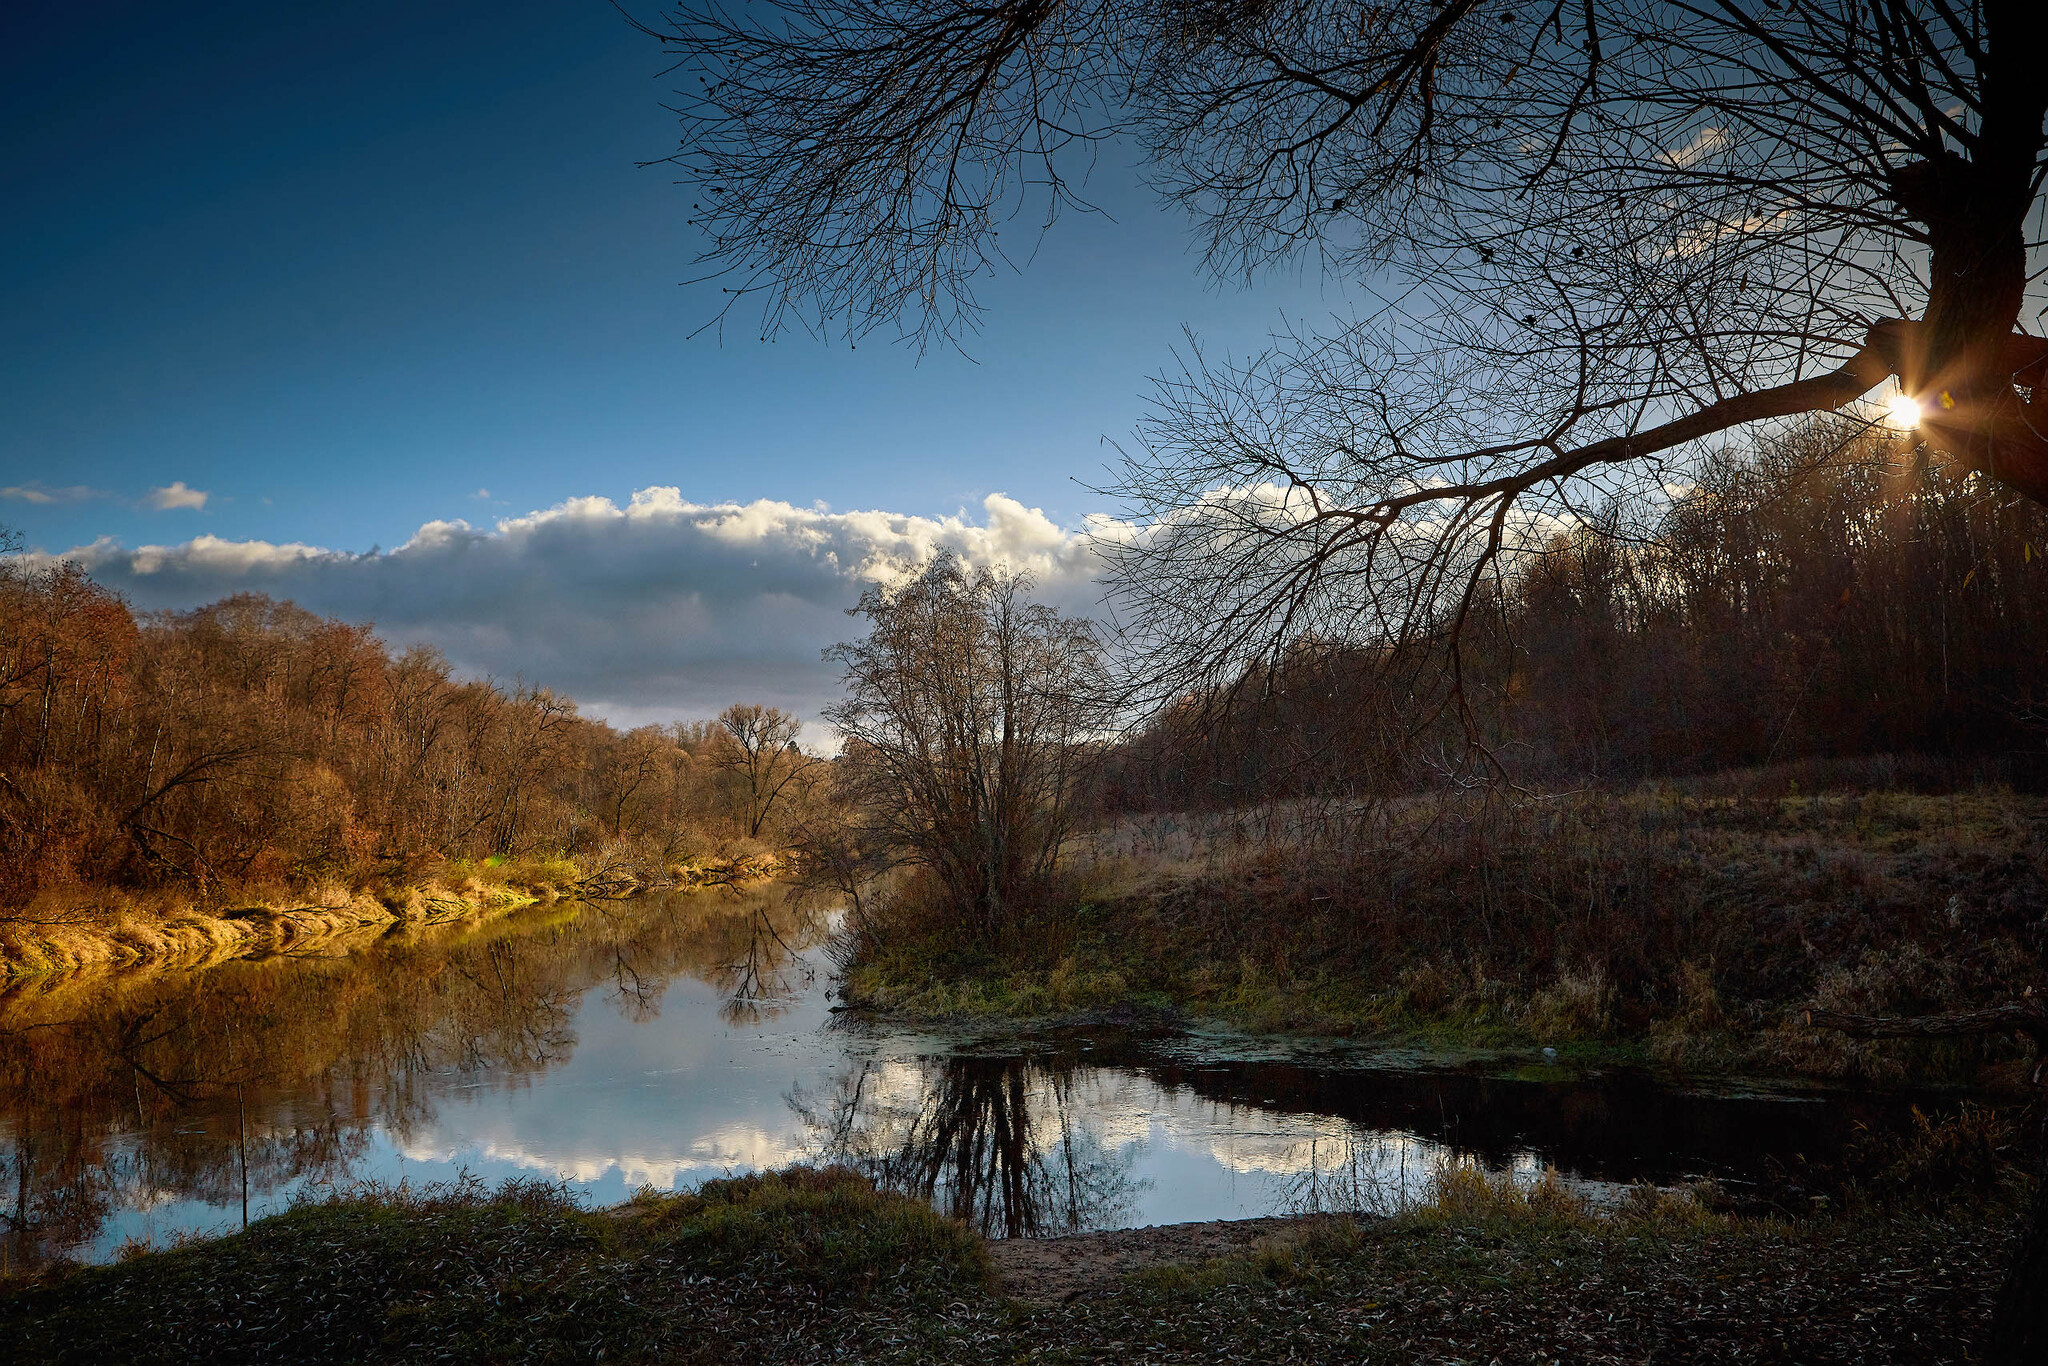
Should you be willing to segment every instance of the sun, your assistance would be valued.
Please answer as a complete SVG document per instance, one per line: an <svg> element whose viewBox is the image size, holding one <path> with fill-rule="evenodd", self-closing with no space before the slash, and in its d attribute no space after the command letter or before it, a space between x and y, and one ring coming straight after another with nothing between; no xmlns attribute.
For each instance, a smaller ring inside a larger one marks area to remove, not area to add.
<svg viewBox="0 0 2048 1366"><path fill-rule="evenodd" d="M1915 429L1920 424L1922 413L1921 404L1907 393L1897 393L1888 400L1888 416L1893 424L1904 429Z"/></svg>

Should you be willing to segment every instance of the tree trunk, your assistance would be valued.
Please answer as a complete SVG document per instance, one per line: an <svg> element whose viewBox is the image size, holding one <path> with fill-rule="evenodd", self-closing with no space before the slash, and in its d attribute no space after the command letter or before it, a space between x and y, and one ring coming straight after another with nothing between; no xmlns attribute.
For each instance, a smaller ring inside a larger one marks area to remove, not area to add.
<svg viewBox="0 0 2048 1366"><path fill-rule="evenodd" d="M2048 440L2043 439L2041 417L2048 407L2037 393L2019 394L2015 382L2033 389L2039 368L2015 366L2010 355L2027 283L2026 221L2034 195L2048 89L2039 72L2039 45L2047 32L2037 0L1984 0L1986 47L1979 68L1981 96L1980 125L1969 157L1947 150L1893 171L1890 196L1910 217L1924 225L1929 253L1929 298L1916 344L1895 368L1907 390L1924 404L1924 429L1957 460L2041 502L2048 502Z"/></svg>
<svg viewBox="0 0 2048 1366"><path fill-rule="evenodd" d="M2036 1186L2019 1245L1998 1296L1985 1356L1988 1366L2035 1366L2048 1361L2048 1103L2036 1103Z"/></svg>
<svg viewBox="0 0 2048 1366"><path fill-rule="evenodd" d="M1864 1038L1930 1038L2002 1033L2024 1034L2035 1043L2037 1061L2031 1076L2037 1088L2033 1119L2035 1190L2021 1229L2021 1239L1996 1301L1984 1358L1988 1366L2039 1366L2048 1361L2048 1089L2040 1085L2048 1075L2048 1011L2031 990L2017 1002L1977 1011L1925 1017L1884 1017L1853 1015L1817 1009L1806 1011L1807 1023Z"/></svg>

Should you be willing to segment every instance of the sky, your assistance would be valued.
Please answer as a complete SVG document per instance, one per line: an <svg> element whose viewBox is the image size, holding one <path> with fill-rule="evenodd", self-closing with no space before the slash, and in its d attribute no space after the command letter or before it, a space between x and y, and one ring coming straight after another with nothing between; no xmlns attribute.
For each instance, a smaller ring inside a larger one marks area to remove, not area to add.
<svg viewBox="0 0 2048 1366"><path fill-rule="evenodd" d="M141 608L184 608L249 589L378 626L394 644L433 643L466 673L546 683L622 723L710 713L732 700L772 701L814 716L834 692L817 650L843 636L862 581L941 546L1032 566L1056 601L1083 609L1096 599L1081 533L1116 453L1190 328L1212 351L1244 355L1285 322L1343 310L1318 282L1280 275L1250 289L1217 285L1200 271L1184 220L1155 205L1114 150L1091 186L1104 214L1063 218L1024 273L985 281L988 321L962 352L788 338L762 344L747 326L704 331L721 298L696 275L688 190L654 160L676 150L663 52L605 0L419 0L320 7L248 3L0 7L0 520L41 557L71 555Z"/></svg>

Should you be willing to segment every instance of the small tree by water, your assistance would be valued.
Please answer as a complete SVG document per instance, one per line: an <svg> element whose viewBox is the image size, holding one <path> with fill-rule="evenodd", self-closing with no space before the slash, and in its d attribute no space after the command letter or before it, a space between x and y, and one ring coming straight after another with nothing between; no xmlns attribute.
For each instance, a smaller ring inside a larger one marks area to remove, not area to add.
<svg viewBox="0 0 2048 1366"><path fill-rule="evenodd" d="M992 937L1012 922L1050 875L1072 824L1082 759L1100 718L1102 673L1097 639L1090 624L1029 600L1029 575L969 567L946 554L897 587L868 589L853 612L870 622L870 635L826 652L845 667L846 700L825 713L845 739L837 787L850 816L889 866L921 868L949 911L979 934Z"/></svg>

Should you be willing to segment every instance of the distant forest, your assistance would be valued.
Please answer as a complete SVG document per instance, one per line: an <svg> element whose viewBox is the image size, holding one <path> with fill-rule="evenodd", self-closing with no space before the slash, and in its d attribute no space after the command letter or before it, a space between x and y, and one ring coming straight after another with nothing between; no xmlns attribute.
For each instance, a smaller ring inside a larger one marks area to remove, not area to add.
<svg viewBox="0 0 2048 1366"><path fill-rule="evenodd" d="M1653 535L1634 540L1600 527L1561 537L1471 612L1461 646L1466 711L1373 651L1305 644L1268 673L1241 679L1227 707L1191 698L1108 750L1095 789L1097 811L1170 810L1411 787L1430 780L1428 758L1476 734L1512 775L1541 785L1622 784L1794 761L1902 757L1902 781L2000 779L2038 786L2048 737L2048 511L1933 470L1905 469L1819 439L1778 447L1678 499ZM436 859L626 848L665 863L738 842L775 844L832 765L813 765L794 748L796 720L768 708L735 707L723 719L620 732L547 689L462 679L430 648L394 652L370 630L250 594L187 612L136 613L72 565L38 568L0 558L0 904L24 905L45 888L178 882L201 887L404 875Z"/></svg>
<svg viewBox="0 0 2048 1366"><path fill-rule="evenodd" d="M575 703L545 689L457 679L445 658L422 646L395 653L364 625L345 624L260 595L242 594L194 611L138 614L72 565L32 568L0 560L0 905L26 903L42 889L79 885L225 887L414 877L429 860L630 846L641 859L666 863L774 835L773 821L794 797L796 719L769 708L735 706L721 719L623 731L577 714Z"/></svg>
<svg viewBox="0 0 2048 1366"><path fill-rule="evenodd" d="M1445 683L1439 644L1425 641L1405 660L1358 648L1302 644L1273 667L1238 678L1226 697L1187 698L1113 756L1103 795L1114 810L1170 810L1342 792L1386 792L1428 781L1476 738L1506 775L1547 787L1620 786L1806 760L1816 774L1835 767L1925 786L1999 780L2039 788L2048 772L2048 510L1987 483L1900 461L1894 440L1850 440L1818 423L1747 459L1719 465L1643 534L1626 535L1622 518L1559 537L1472 605L1459 646L1464 711Z"/></svg>

